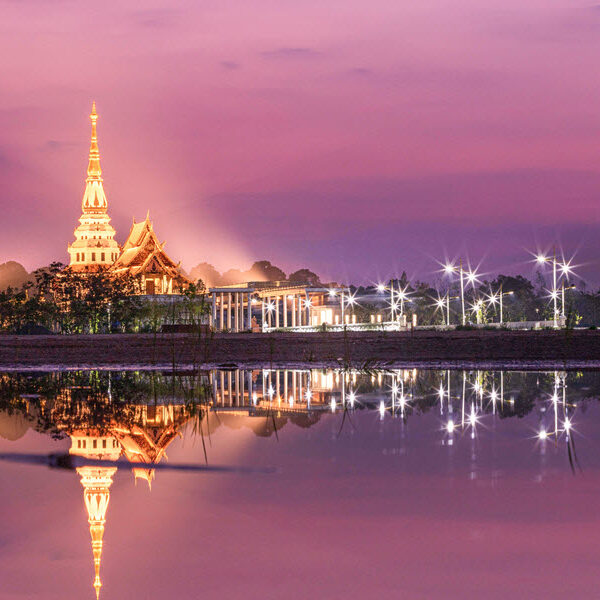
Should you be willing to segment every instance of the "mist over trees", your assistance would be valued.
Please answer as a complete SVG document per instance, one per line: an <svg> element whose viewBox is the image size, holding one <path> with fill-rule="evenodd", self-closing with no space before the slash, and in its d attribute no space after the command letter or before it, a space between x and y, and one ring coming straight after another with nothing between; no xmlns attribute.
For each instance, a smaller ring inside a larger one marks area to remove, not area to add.
<svg viewBox="0 0 600 600"><path fill-rule="evenodd" d="M21 264L15 261L9 261L4 263L0 264L0 291L3 291L10 287L15 288L19 288L31 280L32 280L32 276L27 271Z"/></svg>
<svg viewBox="0 0 600 600"><path fill-rule="evenodd" d="M254 263L248 270L244 271L237 269L230 269L221 274L216 270L214 266L208 263L200 263L196 267L192 268L189 274L192 281L202 280L207 288L256 281L283 281L288 280L295 283L308 283L312 285L320 285L321 283L318 275L306 268L296 271L287 276L284 271L267 260L262 260Z"/></svg>

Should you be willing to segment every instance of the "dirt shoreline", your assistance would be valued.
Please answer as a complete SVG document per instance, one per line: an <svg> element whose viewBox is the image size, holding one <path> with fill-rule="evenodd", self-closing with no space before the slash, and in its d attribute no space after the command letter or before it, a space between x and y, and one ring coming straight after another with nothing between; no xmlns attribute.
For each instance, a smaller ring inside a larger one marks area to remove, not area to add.
<svg viewBox="0 0 600 600"><path fill-rule="evenodd" d="M328 333L219 334L209 336L185 334L134 334L51 336L26 336L0 335L0 370L38 370L96 368L138 368L179 369L245 366L260 367L302 366L397 367L471 368L600 368L600 331L543 331L364 332Z"/></svg>

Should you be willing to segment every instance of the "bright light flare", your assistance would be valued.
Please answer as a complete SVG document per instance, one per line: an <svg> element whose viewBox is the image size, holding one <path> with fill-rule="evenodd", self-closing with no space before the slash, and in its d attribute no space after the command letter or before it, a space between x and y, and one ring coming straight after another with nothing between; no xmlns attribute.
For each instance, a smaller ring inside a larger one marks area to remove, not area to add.
<svg viewBox="0 0 600 600"><path fill-rule="evenodd" d="M448 263L444 265L443 269L446 274L451 274L455 272L456 271L456 267L452 264L450 263Z"/></svg>
<svg viewBox="0 0 600 600"><path fill-rule="evenodd" d="M330 289L329 292L329 297L333 298L336 297L337 293L335 289Z"/></svg>
<svg viewBox="0 0 600 600"><path fill-rule="evenodd" d="M541 254L537 254L539 255L536 255L536 262L540 264L547 262L550 259L546 256Z"/></svg>
<svg viewBox="0 0 600 600"><path fill-rule="evenodd" d="M455 425L452 419L451 419L447 422L446 426L446 430L448 434L452 434L453 433L455 429Z"/></svg>
<svg viewBox="0 0 600 600"><path fill-rule="evenodd" d="M381 293L385 292L386 288L386 287L384 284L380 283L377 286L377 290L380 294Z"/></svg>
<svg viewBox="0 0 600 600"><path fill-rule="evenodd" d="M476 426L477 422L478 419L476 414L474 405L471 405L471 411L468 418L469 425L474 428Z"/></svg>
<svg viewBox="0 0 600 600"><path fill-rule="evenodd" d="M380 401L379 408L379 412L380 418L384 419L382 418L384 417L386 408L385 405L384 401Z"/></svg>
<svg viewBox="0 0 600 600"><path fill-rule="evenodd" d="M562 264L558 265L562 274L562 275L567 276L571 274L573 274L573 269L571 266L570 262Z"/></svg>
<svg viewBox="0 0 600 600"><path fill-rule="evenodd" d="M473 285L478 282L478 277L476 272L472 270L469 270L466 274L467 281L472 285Z"/></svg>
<svg viewBox="0 0 600 600"><path fill-rule="evenodd" d="M570 417L566 417L563 423L563 428L566 434L567 432L567 435L570 431L572 427L572 424L569 418Z"/></svg>
<svg viewBox="0 0 600 600"><path fill-rule="evenodd" d="M538 439L542 441L546 440L548 436L547 430L543 428L539 431L538 435Z"/></svg>

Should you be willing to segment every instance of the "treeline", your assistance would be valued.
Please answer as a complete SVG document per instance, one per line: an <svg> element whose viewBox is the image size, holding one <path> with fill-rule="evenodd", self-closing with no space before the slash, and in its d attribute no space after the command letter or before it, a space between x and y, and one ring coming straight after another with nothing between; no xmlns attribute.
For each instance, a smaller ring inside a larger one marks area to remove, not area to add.
<svg viewBox="0 0 600 600"><path fill-rule="evenodd" d="M512 321L540 321L553 319L553 302L549 291L551 287L539 273L535 283L520 275L516 276L499 275L495 279L465 286L466 322L490 323L499 321L500 315L499 293L503 293L502 300L503 322ZM460 285L455 283L443 289L437 288L426 282L410 282L404 272L396 284L396 288L406 291L405 310L407 314L416 313L419 325L437 325L445 323L447 306L444 299L443 307L438 305L436 300L450 297L450 315L452 324L458 324L462 316L460 293ZM596 327L600 322L600 290L592 292L586 290L584 284L577 288L567 284L564 290L559 286L557 302L559 313L563 313L563 294L564 296L564 313L567 326ZM381 313L381 301L373 301L377 296L377 289L373 287L359 287L351 286L351 292L355 294L358 301L353 308L359 320L367 321L371 314ZM385 308L389 313L389 304ZM389 297L389 290L384 293Z"/></svg>
<svg viewBox="0 0 600 600"><path fill-rule="evenodd" d="M253 263L249 270L231 269L221 274L213 265L206 263L201 263L190 270L190 278L194 281L199 279L203 281L207 288L256 281L286 281L301 283L307 283L313 285L320 285L321 283L318 275L306 268L298 270L287 275L284 271L267 260L264 260Z"/></svg>
<svg viewBox="0 0 600 600"><path fill-rule="evenodd" d="M99 333L156 332L168 325L202 325L210 310L204 282L200 279L179 295L153 298L141 294L136 279L129 275L116 277L103 270L86 275L70 271L58 262L30 274L25 284L0 291L0 331L16 333ZM499 293L503 294L502 321L549 321L553 319L553 305L546 282L540 274L534 283L523 276L500 275L492 280L465 286L466 322L487 324L500 321ZM406 315L416 314L419 325L437 325L445 323L447 316L447 302L439 304L435 301L450 296L450 322L457 325L461 319L460 286L456 283L441 290L425 282L410 282L404 273L395 283L395 289L404 291L403 309ZM597 327L600 319L600 291L590 292L581 284L578 290L571 286L558 290L558 306L560 314L564 311L567 326ZM350 293L357 297L350 310L356 315L358 321L368 322L373 314L383 314L389 319L389 290L381 293L374 287L350 287ZM287 280L319 285L318 277L310 271L302 270L288 276ZM266 260L254 265L266 277L280 278L284 273Z"/></svg>
<svg viewBox="0 0 600 600"><path fill-rule="evenodd" d="M150 299L146 296L140 295L137 280L129 275L116 277L105 270L87 274L76 273L64 268L61 263L53 263L48 267L34 271L28 281L19 288L10 287L0 293L0 331L18 333L39 333L48 332L69 334L80 333L98 333L157 332L165 325L200 324L208 311L202 282L190 286L181 295L168 298Z"/></svg>

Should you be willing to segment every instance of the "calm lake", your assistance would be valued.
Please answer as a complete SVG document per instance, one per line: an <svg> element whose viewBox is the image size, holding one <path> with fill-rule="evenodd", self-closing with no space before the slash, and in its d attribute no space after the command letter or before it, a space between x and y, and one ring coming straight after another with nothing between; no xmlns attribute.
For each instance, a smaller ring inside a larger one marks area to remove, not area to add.
<svg viewBox="0 0 600 600"><path fill-rule="evenodd" d="M318 599L591 598L599 596L600 513L600 372L437 371L421 370L351 372L309 369L288 370L218 371L179 373L86 371L51 373L0 373L0 598L93 598ZM170 469L182 465L240 467L236 472Z"/></svg>

